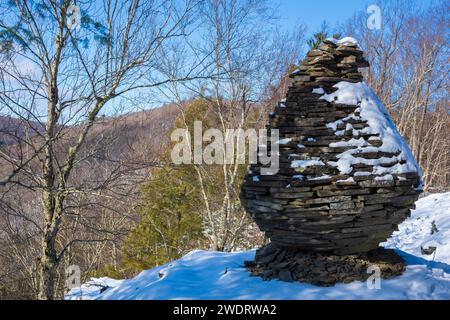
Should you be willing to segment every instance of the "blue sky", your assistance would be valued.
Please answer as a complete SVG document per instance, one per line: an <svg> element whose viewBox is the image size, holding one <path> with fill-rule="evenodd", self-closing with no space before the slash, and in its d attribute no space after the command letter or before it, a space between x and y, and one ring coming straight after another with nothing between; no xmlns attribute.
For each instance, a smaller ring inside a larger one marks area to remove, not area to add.
<svg viewBox="0 0 450 320"><path fill-rule="evenodd" d="M292 29L298 24L305 24L308 28L308 33L314 32L320 29L321 23L325 20L330 27L344 22L354 14L359 11L365 11L368 3L372 3L375 1L353 0L280 0L279 13L281 17L283 28L288 29Z"/></svg>
<svg viewBox="0 0 450 320"><path fill-rule="evenodd" d="M308 34L318 31L323 21L326 21L328 26L332 27L344 22L351 17L357 12L362 11L366 11L368 6L372 4L377 4L378 0L279 0L279 8L278 13L281 19L283 29L288 30L294 28L297 24L302 24L306 25ZM423 6L429 6L434 0L418 0L417 3Z"/></svg>
<svg viewBox="0 0 450 320"><path fill-rule="evenodd" d="M307 33L306 38L310 37L313 33L319 31L322 24L325 20L331 31L335 27L346 22L350 18L357 12L366 12L368 5L379 3L379 0L268 0L270 5L272 5L277 9L276 14L279 19L275 23L284 31L294 30L300 24L307 27ZM434 1L440 0L411 0L424 7L428 6ZM110 103L111 107L107 109L106 113L110 113L117 103ZM381 4L381 9L383 13L383 4ZM390 0L386 0L380 3L385 3Z"/></svg>

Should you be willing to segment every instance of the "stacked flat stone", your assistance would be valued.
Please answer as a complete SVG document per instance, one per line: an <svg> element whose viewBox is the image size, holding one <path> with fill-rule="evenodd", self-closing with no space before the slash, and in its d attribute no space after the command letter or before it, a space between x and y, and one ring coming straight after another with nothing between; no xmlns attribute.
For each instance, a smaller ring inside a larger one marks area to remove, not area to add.
<svg viewBox="0 0 450 320"><path fill-rule="evenodd" d="M402 158L401 150L387 151L375 150L384 143L379 135L363 129L369 126L367 119L360 118L359 103L355 105L329 101L322 97L337 91L335 85L343 81L357 83L364 79L358 69L369 65L355 41L325 40L317 49L310 50L298 70L292 73L292 84L289 88L285 99L278 104L270 115L267 127L269 132L273 129L279 129L279 153L280 169L275 175L261 175L262 164L252 164L242 186L241 199L253 219L276 247L297 250L342 255L366 252L378 248L379 244L387 239L402 221L408 217L419 195L420 181L419 170L394 170L406 163L407 159ZM354 149L354 157L362 161L354 161L349 172L343 172L335 164L343 153ZM382 169L391 170L391 174L378 174L372 162ZM373 148L359 149L361 143Z"/></svg>
<svg viewBox="0 0 450 320"><path fill-rule="evenodd" d="M277 247L271 243L257 250L254 261L245 261L246 266L250 270L252 275L259 276L264 280L269 280L273 278L277 278L283 281L292 282L292 281L307 282L317 285L326 286L330 286L338 282L348 283L356 280L365 281L372 275L368 268L375 265L380 269L380 276L384 279L389 279L403 273L405 269L404 260L391 249L380 248L356 255L331 255L312 252L307 252L299 250L287 250Z"/></svg>

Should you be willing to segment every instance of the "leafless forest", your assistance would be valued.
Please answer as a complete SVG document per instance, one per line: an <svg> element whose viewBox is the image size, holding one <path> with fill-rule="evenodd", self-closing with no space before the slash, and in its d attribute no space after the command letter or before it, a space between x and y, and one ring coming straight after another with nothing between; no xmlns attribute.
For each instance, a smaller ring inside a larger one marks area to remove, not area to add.
<svg viewBox="0 0 450 320"><path fill-rule="evenodd" d="M425 191L448 191L450 184L450 133L448 29L449 1L436 1L431 8L421 9L409 1L383 1L378 4L383 10L382 30L373 31L366 27L367 13L362 12L338 26L329 26L327 30L310 30L300 23L295 30L281 32L278 27L280 15L269 1L245 0L120 1L114 0L76 2L81 9L78 28L71 27L72 1L43 1L13 0L0 3L0 299L61 299L66 289L66 269L71 265L80 266L82 281L90 276L121 271L123 243L140 219L137 209L143 201L142 186L156 177L156 171L173 167L166 159L170 143L170 131L176 126L189 127L192 114L186 106L199 98L206 104L209 117L218 129L262 127L268 114L289 86L288 74L303 57L309 39L317 32L352 36L358 39L371 65L364 76L385 105L398 128L409 144L423 171ZM242 166L235 164L218 165L193 165L188 169L197 201L189 208L200 215L203 238L174 249L178 255L194 248L228 251L255 247L264 241L256 226L250 222L239 201L239 186L242 176Z"/></svg>

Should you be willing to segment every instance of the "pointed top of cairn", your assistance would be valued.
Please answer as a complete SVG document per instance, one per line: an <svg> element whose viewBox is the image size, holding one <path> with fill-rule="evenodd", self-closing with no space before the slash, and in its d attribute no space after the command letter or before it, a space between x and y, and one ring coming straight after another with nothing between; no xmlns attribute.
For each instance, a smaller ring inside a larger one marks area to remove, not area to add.
<svg viewBox="0 0 450 320"><path fill-rule="evenodd" d="M289 76L301 84L315 83L313 85L321 84L326 87L330 87L340 81L359 82L364 79L358 69L370 66L363 56L363 51L359 49L357 41L353 38L349 37L338 40L331 38L326 39L317 49L313 49L308 52L300 67Z"/></svg>

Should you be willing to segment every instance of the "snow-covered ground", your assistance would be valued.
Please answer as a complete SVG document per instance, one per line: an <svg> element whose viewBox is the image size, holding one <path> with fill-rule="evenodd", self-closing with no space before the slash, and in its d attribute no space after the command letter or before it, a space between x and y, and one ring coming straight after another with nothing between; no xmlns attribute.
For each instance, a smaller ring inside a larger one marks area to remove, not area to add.
<svg viewBox="0 0 450 320"><path fill-rule="evenodd" d="M255 250L230 253L212 252L196 250L191 252L180 259L156 268L144 271L134 278L129 280L93 279L79 288L72 289L65 299L450 299L450 193L433 194L421 199L416 203L417 207L413 212L411 217L400 226L398 230L383 246L396 249L407 261L407 269L403 275L390 280L381 280L381 289L369 289L366 283L357 281L347 284L338 284L333 287L322 287L301 283L290 283L279 281L263 281L259 278L250 276L243 266L244 260L252 260ZM434 255L422 255L421 247L426 249L432 246L437 247ZM431 234L433 220L438 231Z"/></svg>

